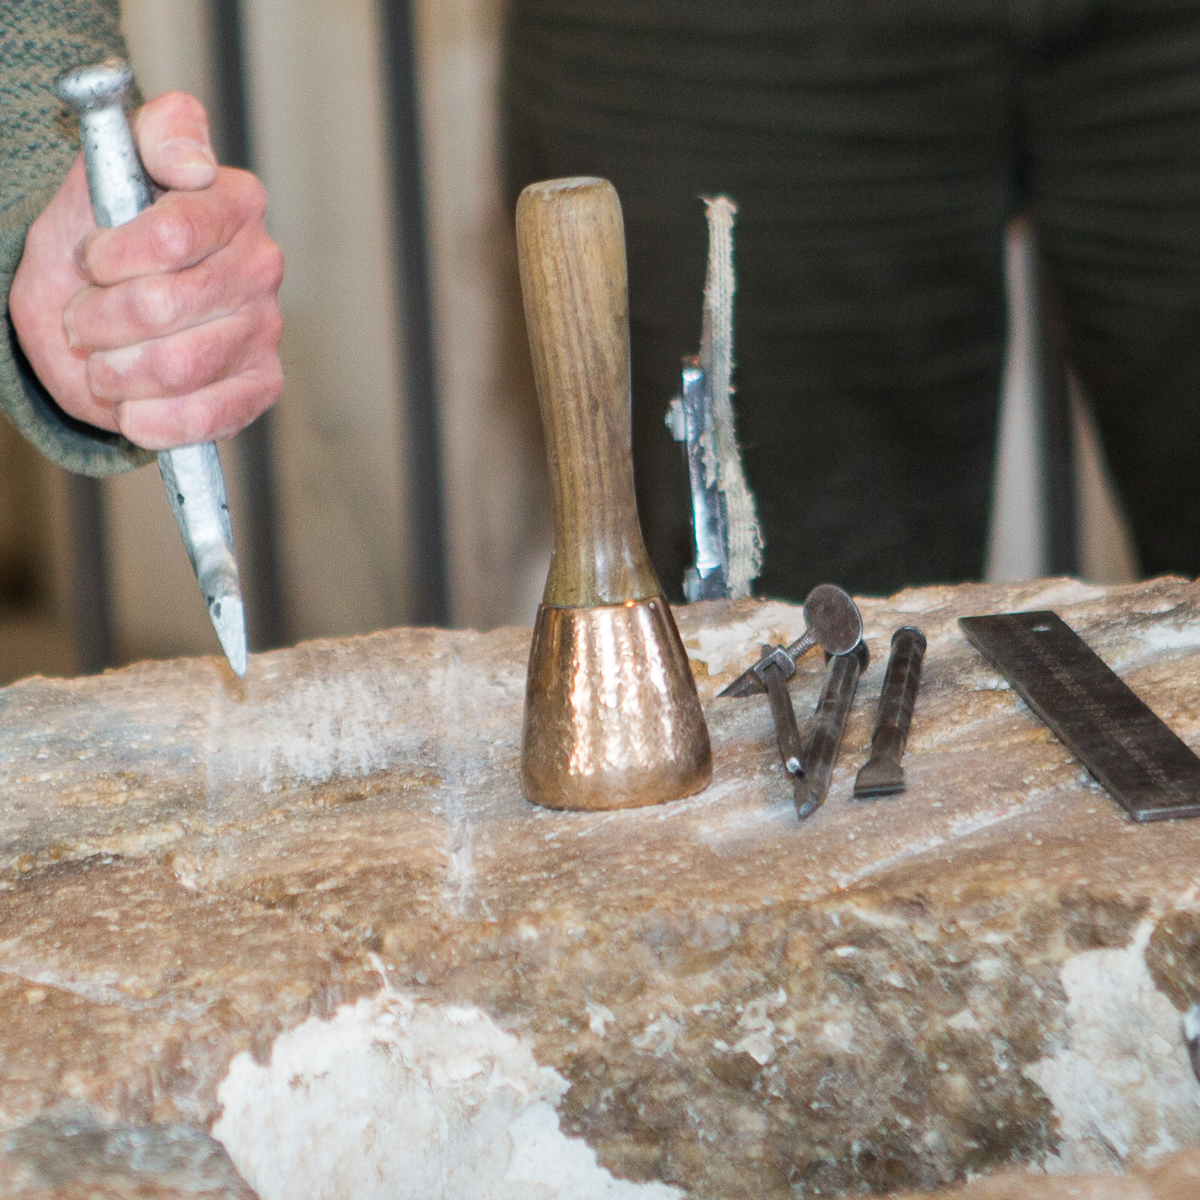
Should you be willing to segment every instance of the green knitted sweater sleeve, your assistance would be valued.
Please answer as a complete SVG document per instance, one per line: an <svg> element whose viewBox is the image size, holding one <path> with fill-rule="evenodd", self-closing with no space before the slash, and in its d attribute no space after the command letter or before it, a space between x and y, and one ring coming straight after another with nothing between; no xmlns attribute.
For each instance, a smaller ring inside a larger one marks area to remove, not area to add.
<svg viewBox="0 0 1200 1200"><path fill-rule="evenodd" d="M29 227L57 190L79 148L74 120L50 92L53 80L65 70L126 52L119 30L117 0L4 0L0 6L0 293L5 297L5 319L0 344L0 411L43 453L71 471L94 476L114 474L142 464L154 456L120 437L68 417L55 403L24 359L7 311L7 299Z"/></svg>

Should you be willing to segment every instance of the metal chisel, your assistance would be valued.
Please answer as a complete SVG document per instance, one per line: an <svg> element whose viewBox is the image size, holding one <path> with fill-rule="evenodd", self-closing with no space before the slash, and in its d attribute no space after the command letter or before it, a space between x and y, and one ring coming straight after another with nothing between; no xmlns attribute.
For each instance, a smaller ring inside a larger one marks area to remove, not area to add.
<svg viewBox="0 0 1200 1200"><path fill-rule="evenodd" d="M920 629L906 626L894 632L879 703L869 759L859 771L854 786L854 796L861 799L899 794L905 789L905 781L902 762L920 683L926 640Z"/></svg>
<svg viewBox="0 0 1200 1200"><path fill-rule="evenodd" d="M869 653L865 642L860 641L853 651L830 658L826 680L817 704L813 723L803 757L805 774L794 779L794 794L798 818L804 820L822 805L827 795L846 722L852 706L861 673L869 663Z"/></svg>
<svg viewBox="0 0 1200 1200"><path fill-rule="evenodd" d="M247 642L244 611L223 474L215 443L207 443L158 453L158 462L168 497L220 643L235 674L244 677L247 667ZM90 197L98 226L109 229L132 220L154 200L123 109L133 76L127 64L115 59L67 73L56 81L53 92L78 114Z"/></svg>
<svg viewBox="0 0 1200 1200"><path fill-rule="evenodd" d="M1200 760L1055 612L1051 610L959 618L959 625L972 644L1003 674L1017 693L1136 821L1200 816Z"/></svg>

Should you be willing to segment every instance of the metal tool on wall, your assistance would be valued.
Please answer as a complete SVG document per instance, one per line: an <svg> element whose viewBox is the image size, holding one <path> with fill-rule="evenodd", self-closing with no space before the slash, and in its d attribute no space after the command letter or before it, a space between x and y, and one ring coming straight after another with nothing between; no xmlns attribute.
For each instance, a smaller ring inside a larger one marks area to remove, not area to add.
<svg viewBox="0 0 1200 1200"><path fill-rule="evenodd" d="M243 677L248 666L245 618L223 474L215 444L208 443L158 453L158 463L173 511L220 643L234 672ZM153 197L123 108L133 77L125 62L111 60L62 75L53 89L78 115L90 196L97 224L105 229L129 222L152 203Z"/></svg>
<svg viewBox="0 0 1200 1200"><path fill-rule="evenodd" d="M711 747L688 659L642 540L633 489L626 263L621 208L613 185L594 177L536 183L523 190L517 206L518 257L527 327L546 441L555 512L555 543L544 595L536 618L527 679L521 764L522 786L527 799L554 808L613 809L665 802L701 790L711 779Z"/></svg>
<svg viewBox="0 0 1200 1200"><path fill-rule="evenodd" d="M709 448L715 445L712 406L707 377L696 356L684 357L682 372L682 396L673 401L668 411L668 425L674 438L685 445L690 487L695 563L685 571L683 589L687 601L728 598L730 594L726 572L727 544L726 518L715 470L709 468Z"/></svg>
<svg viewBox="0 0 1200 1200"><path fill-rule="evenodd" d="M804 751L805 775L793 782L798 819L804 820L819 808L826 798L848 716L852 707L861 673L868 665L869 655L865 641L860 641L851 652L830 657L825 683L817 703L813 724Z"/></svg>
<svg viewBox="0 0 1200 1200"><path fill-rule="evenodd" d="M904 626L894 632L878 707L869 760L859 771L854 786L855 798L869 798L898 794L904 790L905 780L901 762L908 736L920 682L926 639L918 628Z"/></svg>
<svg viewBox="0 0 1200 1200"><path fill-rule="evenodd" d="M705 201L709 235L709 244L700 353L683 359L681 396L671 401L665 420L675 439L686 445L696 562L684 574L684 594L689 601L748 596L762 565L763 543L754 497L747 483L734 428L732 397L733 298L735 289L732 248L735 205L725 196Z"/></svg>
<svg viewBox="0 0 1200 1200"><path fill-rule="evenodd" d="M1035 713L1125 809L1133 819L1142 822L1200 815L1200 759L1100 658L1056 613L1043 610L959 618L959 625L968 639L1005 678Z"/></svg>

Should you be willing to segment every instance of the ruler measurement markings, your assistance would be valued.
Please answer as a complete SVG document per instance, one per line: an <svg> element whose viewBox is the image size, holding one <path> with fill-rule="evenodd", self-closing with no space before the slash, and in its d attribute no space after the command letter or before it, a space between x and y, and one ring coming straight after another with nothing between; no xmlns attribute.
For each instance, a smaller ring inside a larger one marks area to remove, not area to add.
<svg viewBox="0 0 1200 1200"><path fill-rule="evenodd" d="M1190 794L1179 788L1177 780L1164 770L1160 763L1148 754L1135 738L1129 735L1126 725L1113 719L1110 712L1096 703L1091 694L1084 689L1057 658L1048 653L1045 644L1025 627L1014 623L1013 632L1071 697L1081 706L1099 729L1114 740L1151 778L1167 789L1190 798Z"/></svg>
<svg viewBox="0 0 1200 1200"><path fill-rule="evenodd" d="M962 618L959 624L970 640L1003 675L1037 715L1110 793L1139 821L1200 815L1200 759L1056 613L1045 611Z"/></svg>

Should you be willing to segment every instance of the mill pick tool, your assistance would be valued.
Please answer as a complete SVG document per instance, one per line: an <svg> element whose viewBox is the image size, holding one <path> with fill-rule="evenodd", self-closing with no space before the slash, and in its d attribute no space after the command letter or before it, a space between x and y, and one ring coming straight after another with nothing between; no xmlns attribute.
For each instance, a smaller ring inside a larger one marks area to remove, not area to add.
<svg viewBox="0 0 1200 1200"><path fill-rule="evenodd" d="M1056 613L1049 610L959 618L959 625L972 644L999 670L1033 711L1137 822L1200 816L1200 760Z"/></svg>
<svg viewBox="0 0 1200 1200"><path fill-rule="evenodd" d="M794 792L798 819L805 820L822 805L827 794L846 722L853 703L859 679L869 662L869 653L865 642L860 640L851 652L830 657L826 679L816 707L814 719L804 751L805 775L794 780Z"/></svg>
<svg viewBox="0 0 1200 1200"><path fill-rule="evenodd" d="M868 798L899 794L905 787L904 771L901 764L919 688L926 639L921 631L913 627L902 627L893 634L872 740L870 757L859 771L854 786L855 798Z"/></svg>
<svg viewBox="0 0 1200 1200"><path fill-rule="evenodd" d="M785 679L794 673L796 661L818 644L827 654L836 655L848 653L862 640L862 619L856 604L844 590L832 584L820 584L812 589L805 600L804 613L807 629L801 637L786 647L763 647L763 655L758 664L746 670L718 695L725 697L744 697L768 690L756 668L777 655L784 656L774 660L782 666L784 659L789 660L792 668L785 673Z"/></svg>
<svg viewBox="0 0 1200 1200"><path fill-rule="evenodd" d="M244 611L223 474L215 444L208 443L160 452L157 457L167 494L220 643L235 674L244 677L247 667L247 642ZM78 114L89 192L97 224L105 229L129 222L152 204L153 196L124 113L124 103L133 79L127 64L115 59L67 73L56 81L53 92Z"/></svg>
<svg viewBox="0 0 1200 1200"><path fill-rule="evenodd" d="M522 788L528 800L553 808L617 809L665 802L703 789L711 778L711 747L688 659L642 540L633 490L627 284L622 214L615 189L605 179L572 178L529 185L517 205L518 262L534 372L544 427L555 511L555 543L543 599L536 619L528 669L521 763Z"/></svg>

